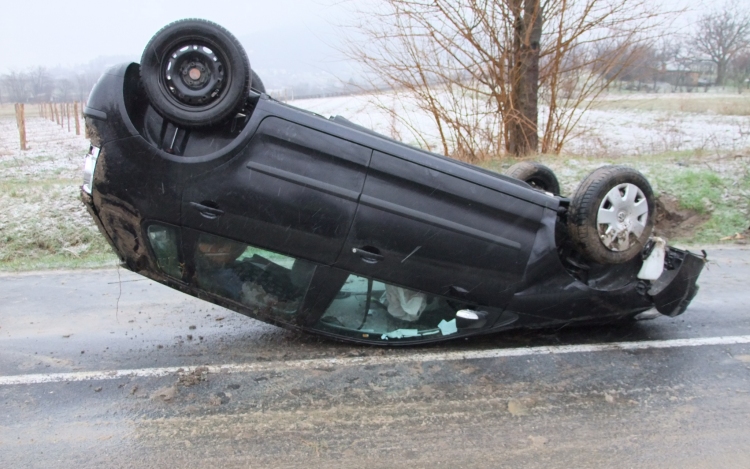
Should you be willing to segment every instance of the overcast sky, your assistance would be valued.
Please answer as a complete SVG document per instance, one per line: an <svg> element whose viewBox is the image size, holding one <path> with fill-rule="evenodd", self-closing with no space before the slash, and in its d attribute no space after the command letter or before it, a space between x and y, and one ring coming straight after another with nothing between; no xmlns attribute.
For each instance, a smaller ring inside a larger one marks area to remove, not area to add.
<svg viewBox="0 0 750 469"><path fill-rule="evenodd" d="M0 10L0 72L43 64L49 66L85 63L99 56L130 55L139 57L143 48L155 32L165 25L178 19L193 17L209 19L220 24L237 36L267 31L291 30L289 41L327 41L322 35L340 18L345 9L336 0L188 0L170 1L148 0L15 0L4 2ZM264 44L263 47L273 47L273 44Z"/></svg>
<svg viewBox="0 0 750 469"><path fill-rule="evenodd" d="M163 26L175 20L188 17L206 18L222 25L239 37L269 31L275 40L265 44L245 44L251 59L255 47L263 47L265 51L273 51L276 42L284 42L287 49L297 44L320 43L322 49L334 41L335 26L345 20L351 1L333 0L190 0L168 1L150 0L14 0L4 1L0 11L0 73L41 65L49 67L82 64L102 56L128 55L137 58L152 35ZM691 8L700 12L713 3L708 0L661 0L669 5Z"/></svg>

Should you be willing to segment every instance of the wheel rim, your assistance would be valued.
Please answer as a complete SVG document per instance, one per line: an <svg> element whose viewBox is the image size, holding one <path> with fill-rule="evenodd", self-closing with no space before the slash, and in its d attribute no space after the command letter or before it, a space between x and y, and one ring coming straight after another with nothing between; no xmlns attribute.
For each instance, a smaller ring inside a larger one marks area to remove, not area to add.
<svg viewBox="0 0 750 469"><path fill-rule="evenodd" d="M193 42L181 44L171 50L163 62L162 79L171 97L178 103L193 107L204 107L217 102L222 98L222 92L227 89L227 67L225 61L210 48L203 44Z"/></svg>
<svg viewBox="0 0 750 469"><path fill-rule="evenodd" d="M546 183L543 180L535 178L532 178L526 181L530 186L531 186L536 189L547 192L550 192L548 188Z"/></svg>
<svg viewBox="0 0 750 469"><path fill-rule="evenodd" d="M637 243L647 224L649 207L647 200L642 190L634 184L626 183L613 187L606 195L600 204L597 216L597 225L601 241L606 248L612 251L623 251L628 249L632 244Z"/></svg>

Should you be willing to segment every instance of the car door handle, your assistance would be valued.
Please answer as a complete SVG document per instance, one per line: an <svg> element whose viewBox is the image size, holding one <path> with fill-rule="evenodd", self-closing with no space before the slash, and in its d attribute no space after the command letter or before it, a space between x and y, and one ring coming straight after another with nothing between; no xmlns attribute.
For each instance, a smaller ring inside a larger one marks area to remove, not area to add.
<svg viewBox="0 0 750 469"><path fill-rule="evenodd" d="M224 214L224 211L217 208L202 204L194 202L190 202L190 205L199 212L202 217L209 219L215 219Z"/></svg>
<svg viewBox="0 0 750 469"><path fill-rule="evenodd" d="M351 253L357 254L361 257L362 261L372 264L376 263L384 259L384 256L380 254L378 250L369 246L364 248L353 248Z"/></svg>

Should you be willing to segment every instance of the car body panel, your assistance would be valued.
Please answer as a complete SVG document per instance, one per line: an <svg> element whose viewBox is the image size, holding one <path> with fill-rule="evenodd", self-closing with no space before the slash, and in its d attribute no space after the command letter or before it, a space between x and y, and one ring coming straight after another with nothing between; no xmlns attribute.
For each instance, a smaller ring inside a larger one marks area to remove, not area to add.
<svg viewBox="0 0 750 469"><path fill-rule="evenodd" d="M521 278L543 209L537 205L520 202L512 196L387 154L375 151L354 224L336 267L367 276L389 279L396 283L443 296L454 296L489 306L502 307L514 293L514 286ZM363 262L355 250L369 246L376 247L383 256L382 260L372 263Z"/></svg>
<svg viewBox="0 0 750 469"><path fill-rule="evenodd" d="M231 238L276 251L285 252L327 265L333 264L338 256L354 218L372 151L368 148L276 117L267 117L262 122L245 148L229 162L186 184L183 195L183 222L184 226ZM201 208L207 205L215 207L224 213L218 216L203 212Z"/></svg>

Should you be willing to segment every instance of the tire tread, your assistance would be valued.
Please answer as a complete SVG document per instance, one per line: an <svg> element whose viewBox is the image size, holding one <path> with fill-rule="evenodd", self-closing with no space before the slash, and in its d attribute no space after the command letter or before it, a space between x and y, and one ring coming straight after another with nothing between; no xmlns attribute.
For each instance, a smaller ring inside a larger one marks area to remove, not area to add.
<svg viewBox="0 0 750 469"><path fill-rule="evenodd" d="M601 198L615 185L625 182L634 183L640 187L646 197L649 206L648 219L646 228L641 236L641 242L649 237L653 228L655 205L653 190L644 176L639 172L629 167L623 166L604 166L593 171L580 184L571 202L568 217L568 223L569 233L579 251L588 259L603 264L613 264L626 262L634 257L641 251L635 245L624 251L610 251L601 242L596 224L596 218ZM633 179L628 181L623 179Z"/></svg>
<svg viewBox="0 0 750 469"><path fill-rule="evenodd" d="M176 123L188 127L199 127L217 124L225 121L233 116L242 109L245 103L245 99L250 88L253 74L250 65L246 52L237 38L225 28L218 24L208 20L197 18L186 18L171 22L160 29L152 36L144 49L141 59L141 65L147 60L147 54L151 53L155 42L159 40L161 35L166 31L178 25L188 25L190 22L200 26L209 26L215 28L226 37L239 52L244 70L244 77L241 81L241 92L242 98L237 100L234 106L221 113L218 119L208 119L192 121L183 120L178 118L173 115L164 115L165 111L155 108L163 117ZM153 103L155 99L149 86L144 86L149 99ZM148 77L144 77L144 68L141 66L141 81L145 84Z"/></svg>
<svg viewBox="0 0 750 469"><path fill-rule="evenodd" d="M548 167L538 162L523 161L513 165L504 172L505 175L528 183L532 179L538 179L544 182L545 187L539 187L539 189L558 195L560 194L560 184L554 172Z"/></svg>

